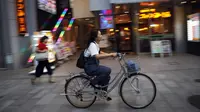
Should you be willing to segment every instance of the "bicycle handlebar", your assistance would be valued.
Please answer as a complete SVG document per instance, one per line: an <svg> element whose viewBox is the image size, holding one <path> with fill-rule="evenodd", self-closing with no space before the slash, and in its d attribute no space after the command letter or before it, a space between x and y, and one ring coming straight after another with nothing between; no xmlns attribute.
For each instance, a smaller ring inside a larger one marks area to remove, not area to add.
<svg viewBox="0 0 200 112"><path fill-rule="evenodd" d="M117 57L121 60L123 59L126 54L124 53L125 54L120 53L117 53Z"/></svg>

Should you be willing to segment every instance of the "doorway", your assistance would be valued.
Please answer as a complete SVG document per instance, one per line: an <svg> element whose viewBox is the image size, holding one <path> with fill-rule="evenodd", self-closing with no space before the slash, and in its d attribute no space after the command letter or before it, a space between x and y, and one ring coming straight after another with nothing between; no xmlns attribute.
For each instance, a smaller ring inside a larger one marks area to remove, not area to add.
<svg viewBox="0 0 200 112"><path fill-rule="evenodd" d="M118 51L123 52L129 52L133 50L132 45L132 39L133 41L132 36L132 28L130 23L126 24L117 24L116 27L116 31L118 32L117 35L117 43L118 43L117 45Z"/></svg>

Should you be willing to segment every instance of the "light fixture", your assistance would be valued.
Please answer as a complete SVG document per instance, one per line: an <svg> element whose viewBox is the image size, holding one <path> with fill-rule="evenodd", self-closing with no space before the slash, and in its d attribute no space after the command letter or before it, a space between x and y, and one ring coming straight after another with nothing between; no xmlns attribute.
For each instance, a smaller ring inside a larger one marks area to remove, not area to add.
<svg viewBox="0 0 200 112"><path fill-rule="evenodd" d="M87 21L91 19L87 18L85 20Z"/></svg>
<svg viewBox="0 0 200 112"><path fill-rule="evenodd" d="M111 32L115 30L113 29L108 30Z"/></svg>
<svg viewBox="0 0 200 112"><path fill-rule="evenodd" d="M114 7L118 9L121 7L119 6Z"/></svg>
<svg viewBox="0 0 200 112"><path fill-rule="evenodd" d="M138 31L144 31L149 29L146 27L138 29ZM136 28L136 30L137 30L137 29Z"/></svg>
<svg viewBox="0 0 200 112"><path fill-rule="evenodd" d="M191 1L191 3L196 3L198 1L193 0L195 1Z"/></svg>
<svg viewBox="0 0 200 112"><path fill-rule="evenodd" d="M123 12L126 13L130 13L127 11Z"/></svg>
<svg viewBox="0 0 200 112"><path fill-rule="evenodd" d="M158 27L160 25L158 24L151 24L150 27Z"/></svg>
<svg viewBox="0 0 200 112"><path fill-rule="evenodd" d="M127 27L125 28L123 29L127 31L130 29Z"/></svg>
<svg viewBox="0 0 200 112"><path fill-rule="evenodd" d="M186 1L182 1L181 4L186 4L188 2Z"/></svg>

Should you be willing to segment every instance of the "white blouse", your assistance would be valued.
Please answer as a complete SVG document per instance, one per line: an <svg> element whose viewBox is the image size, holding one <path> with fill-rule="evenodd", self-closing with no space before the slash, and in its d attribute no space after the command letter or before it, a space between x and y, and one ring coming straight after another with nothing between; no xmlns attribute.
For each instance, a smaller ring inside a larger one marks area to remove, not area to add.
<svg viewBox="0 0 200 112"><path fill-rule="evenodd" d="M99 54L100 49L99 45L95 42L91 42L88 48L88 49L85 50L84 55L85 57L94 56L98 54Z"/></svg>

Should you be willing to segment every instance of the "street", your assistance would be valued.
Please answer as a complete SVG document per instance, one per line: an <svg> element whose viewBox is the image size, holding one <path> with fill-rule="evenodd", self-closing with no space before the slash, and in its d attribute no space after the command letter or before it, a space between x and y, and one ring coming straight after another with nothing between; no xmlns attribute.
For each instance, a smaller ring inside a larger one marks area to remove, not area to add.
<svg viewBox="0 0 200 112"><path fill-rule="evenodd" d="M101 111L110 112L199 112L200 110L189 103L188 100L189 97L195 95L200 95L200 83L194 81L197 79L200 79L200 57L187 54L178 54L171 57L160 58L160 57L153 58L147 55L140 56L139 60L142 70L141 72L146 74L152 78L156 84L157 88L157 95L155 101L148 107L144 109L138 110L130 108L126 105L122 101L118 94L118 87L110 94L113 100L109 102L104 101L100 100L96 101L90 108L86 109L77 109L70 105L64 96L59 95L64 92L65 79L69 77L69 72L78 73L83 71L75 67L76 59L78 58L73 58L56 69L54 73L55 84L49 84L47 76L43 76L40 81L35 85L31 85L30 80L31 76L28 75L28 73L31 69L30 68L22 70L14 71L0 71L0 112L103 112ZM114 77L119 71L120 67L117 61L112 59L105 59L101 61L102 66L103 64L112 68L112 72L111 76ZM126 59L134 59L133 56L128 55Z"/></svg>

